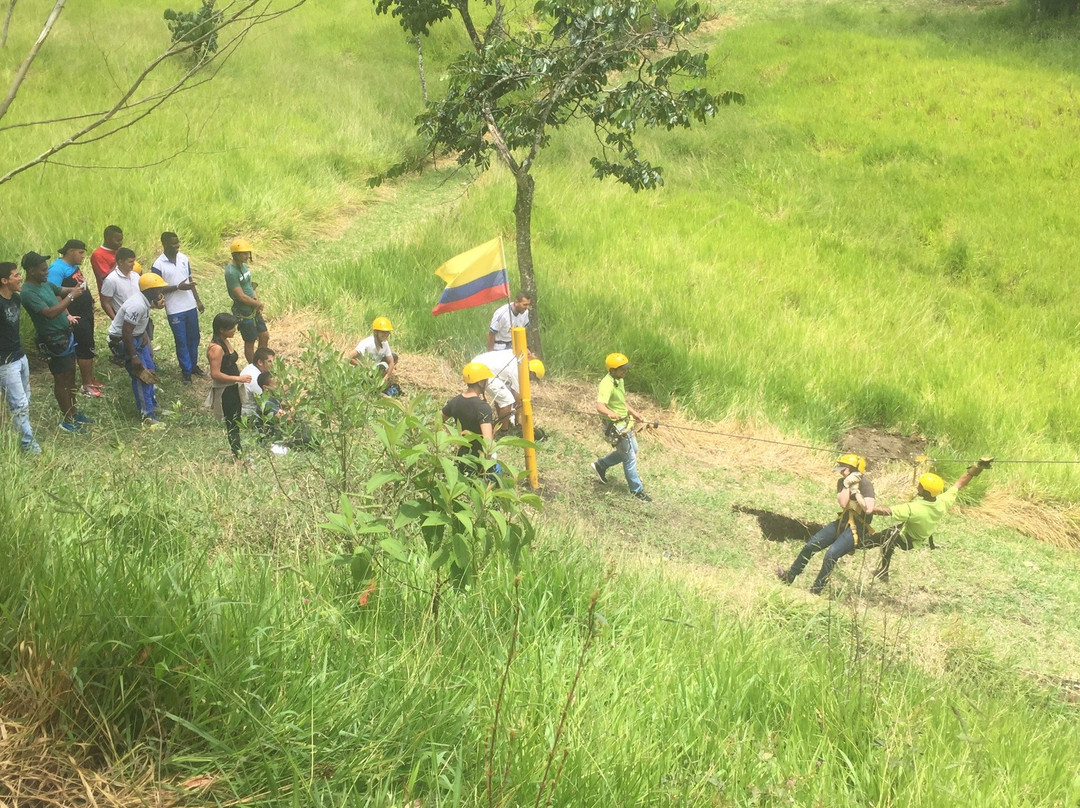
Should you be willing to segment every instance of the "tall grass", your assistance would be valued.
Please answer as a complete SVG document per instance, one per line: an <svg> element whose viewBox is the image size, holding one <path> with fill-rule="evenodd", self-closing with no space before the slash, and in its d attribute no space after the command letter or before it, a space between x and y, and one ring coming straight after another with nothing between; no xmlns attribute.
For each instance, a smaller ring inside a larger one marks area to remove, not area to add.
<svg viewBox="0 0 1080 808"><path fill-rule="evenodd" d="M281 19L254 29L211 82L181 94L135 127L103 142L62 151L56 161L94 168L78 169L54 165L35 169L1 189L0 253L12 257L34 248L47 254L74 235L96 245L105 224L119 224L141 257L154 257L160 232L175 229L195 255L215 253L234 234L256 235L263 252L310 238L320 223L369 196L363 181L396 159L399 142L408 138L421 103L415 48L391 35L392 22L375 19L373 5L363 0L332 4L309 3ZM170 42L162 14L167 5L130 0L69 5L34 66L4 125L96 110ZM67 133L64 125L0 132L0 165L11 168ZM18 5L3 58L18 64L52 4L28 0ZM166 65L153 87L173 81L187 64ZM437 40L428 47L436 55L441 43Z"/></svg>
<svg viewBox="0 0 1080 808"><path fill-rule="evenodd" d="M137 478L90 485L65 509L36 492L32 473L15 464L13 478L0 494L8 526L1 539L8 572L0 584L0 652L8 677L9 706L38 707L55 736L89 742L106 757L143 751L160 760L162 777L214 776L213 800L245 799L256 805L399 805L416 798L430 805L486 805L484 766L517 603L521 603L518 650L510 667L494 755L496 804L533 804L585 635L589 595L601 588L595 637L555 760L564 760L553 804L823 804L1032 806L1072 803L1079 796L1070 761L1079 738L1074 708L993 668L984 658L961 658L938 680L910 666L881 638L862 636L855 615L809 612L774 602L759 619L740 619L654 571L611 573L572 536L550 533L521 569L518 588L508 567L490 568L474 587L445 598L436 635L418 570L384 574L364 606L348 573L324 561L327 549L309 539L290 553L269 534L247 546L222 546L202 528L207 518L184 504L155 497L153 486Z"/></svg>

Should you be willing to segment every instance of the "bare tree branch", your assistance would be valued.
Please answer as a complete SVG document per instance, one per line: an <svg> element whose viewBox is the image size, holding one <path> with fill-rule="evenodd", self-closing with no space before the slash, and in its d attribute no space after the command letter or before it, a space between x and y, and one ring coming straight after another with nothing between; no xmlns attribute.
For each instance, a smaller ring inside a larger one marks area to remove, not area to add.
<svg viewBox="0 0 1080 808"><path fill-rule="evenodd" d="M6 47L10 24L17 1L18 0L10 0L3 25L2 34L0 34L0 48Z"/></svg>
<svg viewBox="0 0 1080 808"><path fill-rule="evenodd" d="M13 80L8 93L0 104L0 120L5 115L15 98L38 52L51 32L52 28L66 4L66 0L57 0L38 37L20 66ZM9 18L14 6L14 2L9 9Z"/></svg>
<svg viewBox="0 0 1080 808"><path fill-rule="evenodd" d="M2 127L0 131L21 126L53 124L61 121L90 120L86 124L38 155L0 176L0 186L34 166L49 162L54 155L68 147L96 142L128 129L152 113L173 96L187 89L192 89L212 79L254 26L274 20L304 4L307 0L292 0L291 4L276 10L269 8L271 0L242 0L227 5L219 22L196 40L175 43L149 62L110 108L94 114L84 114ZM166 88L138 97L139 92L146 81L164 62L178 55L192 52L210 36L237 25L242 28L214 53L201 58ZM28 58L9 95L12 100L47 32L43 30L43 35ZM58 0L57 8L61 10L66 0ZM122 117L136 110L136 114L121 121ZM7 110L6 106L0 109L0 119ZM258 5L263 7L252 12Z"/></svg>

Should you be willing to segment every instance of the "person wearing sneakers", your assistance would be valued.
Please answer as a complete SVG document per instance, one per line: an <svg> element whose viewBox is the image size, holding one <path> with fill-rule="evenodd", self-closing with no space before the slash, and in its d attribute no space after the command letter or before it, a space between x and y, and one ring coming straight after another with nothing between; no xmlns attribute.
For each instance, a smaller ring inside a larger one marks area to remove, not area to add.
<svg viewBox="0 0 1080 808"><path fill-rule="evenodd" d="M33 434L29 418L30 386L29 366L21 341L20 330L21 299L19 294L23 281L17 265L11 262L0 262L0 395L7 403L15 429L20 437L20 447L25 454L39 454L41 450Z"/></svg>
<svg viewBox="0 0 1080 808"><path fill-rule="evenodd" d="M379 316L372 321L372 334L362 340L357 344L349 361L354 367L364 362L383 372L383 383L387 386L383 393L396 396L400 391L395 382L392 375L399 359L390 346L389 338L393 328L391 321L386 316Z"/></svg>
<svg viewBox="0 0 1080 808"><path fill-rule="evenodd" d="M231 260L225 267L225 284L229 295L232 300L232 313L238 318L240 334L244 344L245 358L250 365L254 362L256 347L267 348L269 338L268 329L263 317L264 304L258 297L256 291L259 285L252 282L249 265L252 255L252 245L246 239L237 238L230 244Z"/></svg>
<svg viewBox="0 0 1080 808"><path fill-rule="evenodd" d="M822 550L826 551L819 574L810 589L812 594L821 594L831 573L839 559L852 553L870 539L870 528L875 506L875 492L871 480L865 475L866 463L863 457L853 454L845 454L838 459L834 469L839 475L836 484L836 499L842 511L838 518L823 528L806 543L789 569L778 568L775 573L782 582L790 584L802 573L812 555Z"/></svg>
<svg viewBox="0 0 1080 808"><path fill-rule="evenodd" d="M45 356L54 379L54 395L63 416L60 429L69 433L83 433L92 420L78 411L76 406L75 381L76 353L68 310L72 303L85 293L85 285L61 288L48 282L49 263L45 257L35 252L29 252L22 257L22 266L26 274L20 293L22 305L27 311L34 326L39 351Z"/></svg>
<svg viewBox="0 0 1080 808"><path fill-rule="evenodd" d="M199 316L206 309L201 301L193 278L188 257L180 251L180 239L174 232L163 232L160 237L163 252L152 265L152 272L162 277L166 284L174 289L165 297L165 309L170 327L172 331L183 384L192 384L192 376L202 377L206 375L197 363L200 343Z"/></svg>
<svg viewBox="0 0 1080 808"><path fill-rule="evenodd" d="M492 409L485 400L484 396L488 383L493 377L492 371L485 364L470 362L464 366L462 374L467 387L464 392L450 399L441 410L443 424L454 419L458 424L462 435L469 439L469 444L460 448L459 455L467 455L480 456L488 454L494 438L493 417Z"/></svg>
<svg viewBox="0 0 1080 808"><path fill-rule="evenodd" d="M71 324L75 342L75 356L81 379L81 393L87 397L102 398L104 385L95 378L93 370L96 348L94 332L94 301L87 287L81 267L86 255L86 244L80 240L70 238L59 251L59 257L48 267L48 281L56 287L71 288L81 285L86 293L73 298L67 313L74 318Z"/></svg>
<svg viewBox="0 0 1080 808"><path fill-rule="evenodd" d="M603 417L605 436L614 449L610 454L591 463L590 467L603 484L608 484L607 470L622 463L625 477L631 494L642 501L650 502L651 498L646 492L637 470L637 459L638 447L633 429L635 420L644 421L644 416L627 403L624 380L630 366L628 356L617 352L607 355L605 362L608 372L600 383L596 403L596 410Z"/></svg>
<svg viewBox="0 0 1080 808"><path fill-rule="evenodd" d="M150 348L149 327L152 309L164 309L166 294L173 291L159 275L148 273L139 277L140 293L127 298L116 313L108 333L110 351L122 361L130 376L135 403L145 428L154 429L164 428L164 423L157 417L156 384L156 368Z"/></svg>
<svg viewBox="0 0 1080 808"><path fill-rule="evenodd" d="M881 557L879 566L873 573L874 578L884 582L888 581L891 559L896 547L909 551L919 542L927 542L930 548L934 550L933 533L937 525L950 507L955 503L958 493L984 470L990 469L994 458L982 457L973 465L946 491L943 478L933 473L925 473L918 478L915 499L908 503L889 507L874 506L874 515L892 516L900 522L875 534L876 544L881 545Z"/></svg>

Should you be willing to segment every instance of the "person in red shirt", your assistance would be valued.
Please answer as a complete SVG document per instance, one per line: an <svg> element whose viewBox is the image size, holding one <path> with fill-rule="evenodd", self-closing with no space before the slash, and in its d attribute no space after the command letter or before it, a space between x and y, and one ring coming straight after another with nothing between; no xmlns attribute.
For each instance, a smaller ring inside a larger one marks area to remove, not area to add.
<svg viewBox="0 0 1080 808"><path fill-rule="evenodd" d="M110 225L105 228L103 236L103 244L92 253L90 260L96 280L99 296L104 280L116 265L115 254L116 250L123 246L123 231L117 225Z"/></svg>

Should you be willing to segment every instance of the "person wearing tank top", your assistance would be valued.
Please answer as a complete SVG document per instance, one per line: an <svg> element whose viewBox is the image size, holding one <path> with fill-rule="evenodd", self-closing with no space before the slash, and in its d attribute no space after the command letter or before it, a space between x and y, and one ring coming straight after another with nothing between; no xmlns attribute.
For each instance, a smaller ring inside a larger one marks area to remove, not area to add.
<svg viewBox="0 0 1080 808"><path fill-rule="evenodd" d="M241 417L241 403L238 385L251 383L251 375L241 375L238 366L238 353L229 341L236 336L239 319L231 313L220 313L213 319L213 337L207 348L207 359L212 386L206 403L217 418L224 420L230 448L234 456L239 459L241 455L240 427Z"/></svg>

